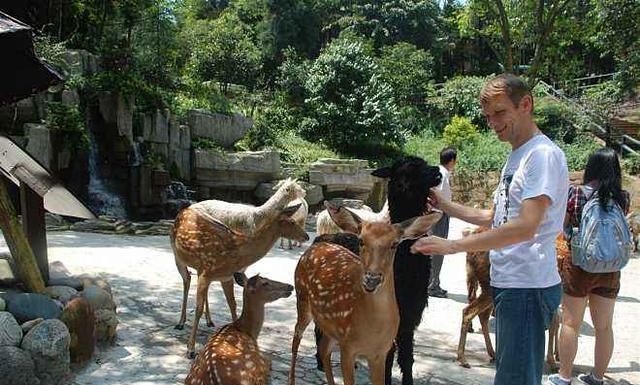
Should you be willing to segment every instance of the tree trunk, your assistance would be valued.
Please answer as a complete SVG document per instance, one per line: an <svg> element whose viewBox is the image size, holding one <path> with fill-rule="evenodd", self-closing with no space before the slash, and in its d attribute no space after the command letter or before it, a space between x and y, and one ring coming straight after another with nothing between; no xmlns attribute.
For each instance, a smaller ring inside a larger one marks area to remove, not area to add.
<svg viewBox="0 0 640 385"><path fill-rule="evenodd" d="M9 248L17 269L19 278L30 292L40 293L44 293L45 285L32 250L28 242L21 226L17 219L15 210L10 200L5 184L4 178L0 179L0 226L7 244Z"/></svg>

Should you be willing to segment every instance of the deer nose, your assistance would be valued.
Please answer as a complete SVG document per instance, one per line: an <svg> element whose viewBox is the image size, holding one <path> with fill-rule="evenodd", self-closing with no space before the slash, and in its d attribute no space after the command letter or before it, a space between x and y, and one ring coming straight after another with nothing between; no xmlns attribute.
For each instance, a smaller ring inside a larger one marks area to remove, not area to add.
<svg viewBox="0 0 640 385"><path fill-rule="evenodd" d="M363 279L363 286L367 292L373 292L381 283L383 279L383 275L380 273L369 272L365 272Z"/></svg>

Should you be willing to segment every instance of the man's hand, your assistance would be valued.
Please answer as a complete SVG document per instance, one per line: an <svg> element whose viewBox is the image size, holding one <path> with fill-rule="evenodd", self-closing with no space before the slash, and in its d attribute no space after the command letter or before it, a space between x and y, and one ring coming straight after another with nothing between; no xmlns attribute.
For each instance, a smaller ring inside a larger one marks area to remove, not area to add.
<svg viewBox="0 0 640 385"><path fill-rule="evenodd" d="M411 250L412 253L421 253L427 255L444 255L453 254L462 251L458 249L458 245L456 241L444 239L436 236L430 236L428 237L420 238L412 245Z"/></svg>
<svg viewBox="0 0 640 385"><path fill-rule="evenodd" d="M438 187L434 187L430 189L430 192L428 200L429 205L442 211L445 211L444 207L450 202L443 196L442 191L437 188Z"/></svg>

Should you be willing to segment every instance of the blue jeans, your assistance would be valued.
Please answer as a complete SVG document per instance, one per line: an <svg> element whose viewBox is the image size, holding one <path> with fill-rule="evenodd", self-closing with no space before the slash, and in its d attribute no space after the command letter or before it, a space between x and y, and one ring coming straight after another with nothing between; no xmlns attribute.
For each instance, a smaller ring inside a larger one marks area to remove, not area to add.
<svg viewBox="0 0 640 385"><path fill-rule="evenodd" d="M560 284L548 288L515 289L504 289L492 287L493 298L496 314L496 374L493 385L541 385L545 348L545 330L549 325L560 303L562 293Z"/></svg>

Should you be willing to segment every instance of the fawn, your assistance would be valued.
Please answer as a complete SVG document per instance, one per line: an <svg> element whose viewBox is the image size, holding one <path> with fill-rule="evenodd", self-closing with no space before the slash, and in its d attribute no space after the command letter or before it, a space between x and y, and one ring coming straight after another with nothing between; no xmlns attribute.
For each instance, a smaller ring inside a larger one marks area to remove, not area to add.
<svg viewBox="0 0 640 385"><path fill-rule="evenodd" d="M354 364L357 356L364 356L368 361L371 381L375 385L380 385L384 383L386 357L392 346L400 321L394 286L393 263L396 248L401 241L422 236L439 220L442 214L435 212L394 224L383 222L364 222L347 208L341 208L345 215L332 216L333 220L345 231L360 234L360 256L337 244L322 242L311 245L301 257L295 271L295 283L297 299L297 319L292 345L292 358L288 385L295 385L295 367L299 345L304 331L312 318L323 334L319 350L329 385L335 385L330 360L332 345L337 342L340 349L342 371L345 385L354 385Z"/></svg>
<svg viewBox="0 0 640 385"><path fill-rule="evenodd" d="M271 369L270 359L262 354L258 349L257 339L263 325L265 309L265 304L281 298L287 298L292 294L293 286L256 275L248 279L243 273L235 273L234 278L239 285L244 287L243 296L243 309L240 317L234 322L223 327L209 339L201 353L194 362L185 381L185 385L264 385L268 383Z"/></svg>
<svg viewBox="0 0 640 385"><path fill-rule="evenodd" d="M474 317L479 318L487 352L493 362L495 358L495 354L489 334L488 321L493 309L493 300L491 295L490 276L490 263L488 251L479 251L475 252L468 252L466 256L468 304L463 311L459 342L457 350L457 363L466 368L471 368L465 357L466 333L472 331L471 324ZM561 314L558 310L553 318L549 329L548 344L546 360L550 368L555 368L559 359L557 349L558 333ZM560 268L562 258L568 256L569 252L563 239L559 237L556 242L558 264ZM478 228L474 230L467 229L463 231L463 236L488 230L485 228ZM478 285L481 290L480 295L477 294Z"/></svg>

